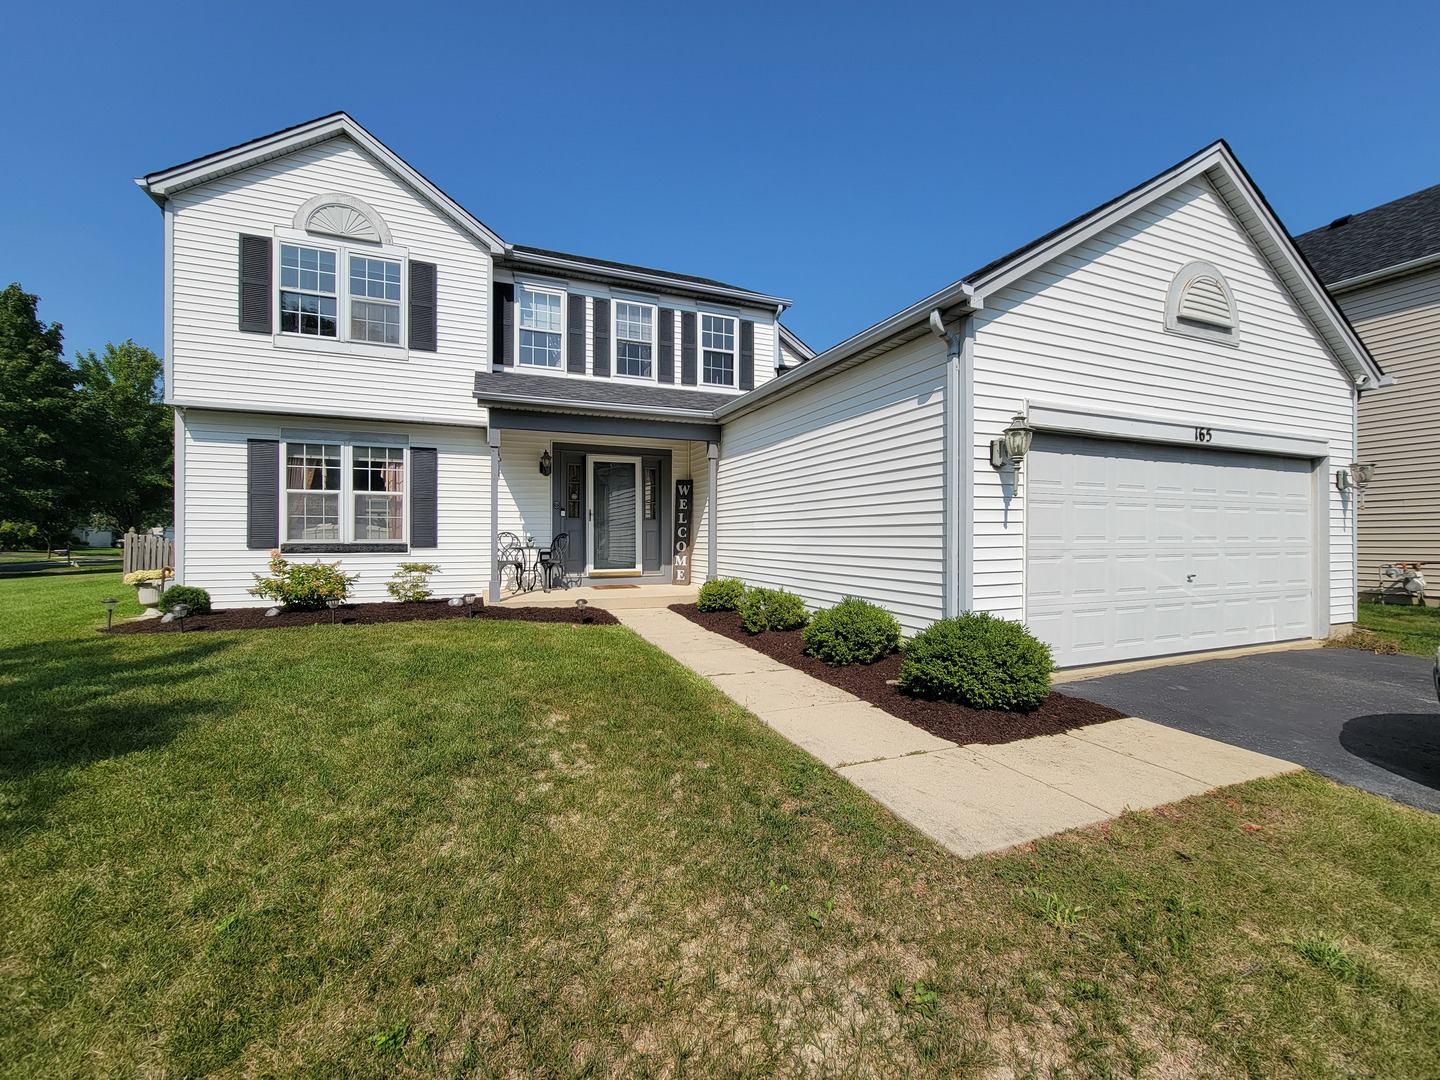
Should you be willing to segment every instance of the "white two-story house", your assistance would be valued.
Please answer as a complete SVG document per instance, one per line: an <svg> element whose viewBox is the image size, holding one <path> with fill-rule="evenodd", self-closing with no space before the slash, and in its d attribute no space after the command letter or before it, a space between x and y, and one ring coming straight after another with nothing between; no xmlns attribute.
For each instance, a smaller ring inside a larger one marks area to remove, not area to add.
<svg viewBox="0 0 1440 1080"><path fill-rule="evenodd" d="M493 538L508 531L545 546L563 532L570 540L566 571L583 581L665 581L704 557L708 488L719 432L714 410L810 355L778 322L787 300L710 280L508 244L343 113L335 114L144 177L139 182L164 210L166 262L165 399L176 408L176 579L208 588L219 604L256 603L248 591L276 548L287 556L336 559L358 576L355 598L379 601L398 563L423 560L443 567L438 583L447 593L499 591ZM693 480L690 534L696 539L674 543L677 480Z"/></svg>
<svg viewBox="0 0 1440 1080"><path fill-rule="evenodd" d="M998 259L815 357L779 323L788 301L719 282L508 244L342 113L145 177L139 182L165 211L166 394L176 410L177 577L228 605L256 602L247 591L275 548L299 558L337 559L360 576L355 596L375 601L400 561L437 562L443 592L500 592L499 534L568 539L567 573L581 581L642 584L721 574L797 592L815 607L855 594L888 606L908 631L969 609L1025 620L1067 666L1326 636L1355 618L1356 411L1360 393L1388 381L1227 146L1218 142L1023 248Z"/></svg>

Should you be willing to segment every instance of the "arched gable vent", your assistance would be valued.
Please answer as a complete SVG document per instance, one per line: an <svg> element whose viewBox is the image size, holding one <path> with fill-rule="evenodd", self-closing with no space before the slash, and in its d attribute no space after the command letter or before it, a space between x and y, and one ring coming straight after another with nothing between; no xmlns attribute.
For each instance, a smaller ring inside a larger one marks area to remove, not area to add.
<svg viewBox="0 0 1440 1080"><path fill-rule="evenodd" d="M1213 265L1202 262L1193 262L1182 269L1171 283L1166 308L1166 329L1180 333L1223 340L1233 340L1238 330L1238 320L1233 295L1223 275Z"/></svg>
<svg viewBox="0 0 1440 1080"><path fill-rule="evenodd" d="M385 222L375 210L360 199L345 194L331 193L314 197L302 205L295 215L294 227L305 231L349 240L366 241L388 244L392 242L391 234Z"/></svg>

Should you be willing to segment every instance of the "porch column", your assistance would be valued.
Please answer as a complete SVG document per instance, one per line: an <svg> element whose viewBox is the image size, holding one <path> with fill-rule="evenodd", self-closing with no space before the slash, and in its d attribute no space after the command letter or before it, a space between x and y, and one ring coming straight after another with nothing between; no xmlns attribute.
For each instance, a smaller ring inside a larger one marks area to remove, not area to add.
<svg viewBox="0 0 1440 1080"><path fill-rule="evenodd" d="M708 442L707 447L708 471L707 506L707 580L714 580L717 575L717 547L718 525L716 519L719 447L719 442Z"/></svg>
<svg viewBox="0 0 1440 1080"><path fill-rule="evenodd" d="M492 423L487 428L487 438L490 451L490 537L489 541L490 569L489 598L490 602L498 602L501 597L501 581L498 546L499 519L500 463L501 432L493 424L493 416Z"/></svg>

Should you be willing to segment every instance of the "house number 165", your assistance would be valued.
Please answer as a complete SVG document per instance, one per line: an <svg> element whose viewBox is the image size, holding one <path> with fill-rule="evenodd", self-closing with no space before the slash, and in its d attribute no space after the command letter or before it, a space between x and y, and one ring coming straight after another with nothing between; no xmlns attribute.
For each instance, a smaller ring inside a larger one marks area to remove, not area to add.
<svg viewBox="0 0 1440 1080"><path fill-rule="evenodd" d="M1213 441L1213 434L1212 429L1204 427L1194 427L1195 442L1209 442Z"/></svg>

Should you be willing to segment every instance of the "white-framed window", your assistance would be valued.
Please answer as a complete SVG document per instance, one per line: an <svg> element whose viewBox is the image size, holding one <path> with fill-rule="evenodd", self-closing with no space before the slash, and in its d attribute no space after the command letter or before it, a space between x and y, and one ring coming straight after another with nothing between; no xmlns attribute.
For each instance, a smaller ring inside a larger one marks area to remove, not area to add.
<svg viewBox="0 0 1440 1080"><path fill-rule="evenodd" d="M734 386L736 379L736 338L737 320L733 317L709 314L701 312L701 328L702 382L709 385Z"/></svg>
<svg viewBox="0 0 1440 1080"><path fill-rule="evenodd" d="M614 304L614 371L616 375L651 380L655 379L654 354L656 309L653 305L617 300Z"/></svg>
<svg viewBox="0 0 1440 1080"><path fill-rule="evenodd" d="M559 370L563 364L564 292L529 285L517 284L516 289L518 347L517 356L519 366Z"/></svg>
<svg viewBox="0 0 1440 1080"><path fill-rule="evenodd" d="M284 543L404 542L406 538L406 449L399 446L377 446L332 442L285 442L284 465Z"/></svg>
<svg viewBox="0 0 1440 1080"><path fill-rule="evenodd" d="M405 344L403 312L405 254L392 248L330 246L284 233L277 242L279 335L399 347Z"/></svg>

